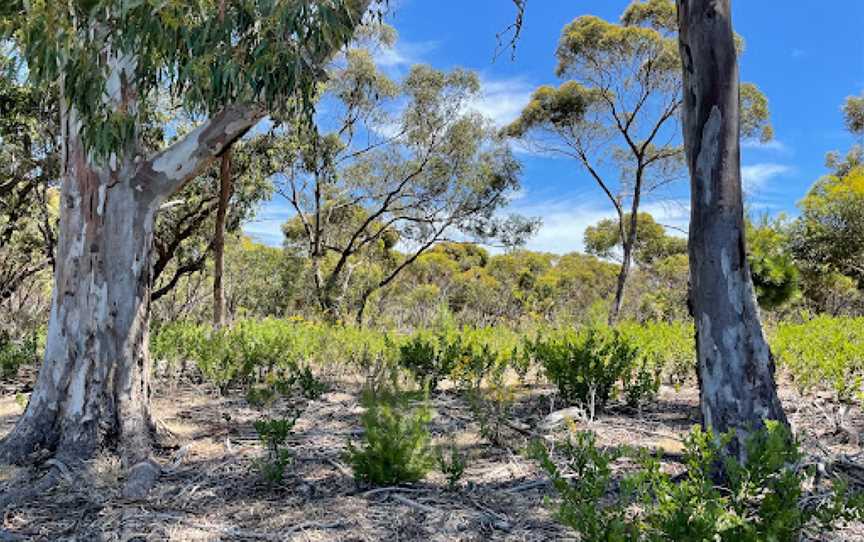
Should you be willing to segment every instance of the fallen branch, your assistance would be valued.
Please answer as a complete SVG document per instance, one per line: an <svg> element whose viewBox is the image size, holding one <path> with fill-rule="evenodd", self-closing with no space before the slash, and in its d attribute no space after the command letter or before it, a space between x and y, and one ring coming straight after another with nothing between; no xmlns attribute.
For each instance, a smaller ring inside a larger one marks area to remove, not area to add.
<svg viewBox="0 0 864 542"><path fill-rule="evenodd" d="M373 489L365 492L360 495L363 497L368 498L374 495L382 493L401 492L406 492L413 493L425 491L423 489L409 488L394 486L390 487L386 487Z"/></svg>
<svg viewBox="0 0 864 542"><path fill-rule="evenodd" d="M390 498L400 503L408 506L423 512L431 514L440 512L440 510L436 508L426 505L419 503L401 495L397 494L390 494Z"/></svg>

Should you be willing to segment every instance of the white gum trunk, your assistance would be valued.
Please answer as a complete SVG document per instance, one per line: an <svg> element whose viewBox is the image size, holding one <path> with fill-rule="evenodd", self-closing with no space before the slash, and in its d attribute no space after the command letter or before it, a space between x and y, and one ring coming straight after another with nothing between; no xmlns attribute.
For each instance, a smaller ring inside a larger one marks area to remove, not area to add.
<svg viewBox="0 0 864 542"><path fill-rule="evenodd" d="M691 176L690 271L690 305L695 322L701 407L704 426L719 432L735 429L737 436L729 451L745 461L744 444L749 432L762 426L765 419L786 420L776 389L773 360L763 333L746 255L740 170L740 154L738 68L732 30L730 0L678 0L679 33L684 75L684 100L683 117L685 148Z"/></svg>

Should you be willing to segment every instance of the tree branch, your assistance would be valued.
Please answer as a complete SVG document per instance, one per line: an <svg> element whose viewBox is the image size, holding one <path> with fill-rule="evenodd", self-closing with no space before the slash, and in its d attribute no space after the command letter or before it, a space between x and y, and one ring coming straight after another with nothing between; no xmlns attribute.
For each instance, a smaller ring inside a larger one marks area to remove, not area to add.
<svg viewBox="0 0 864 542"><path fill-rule="evenodd" d="M140 166L133 180L140 190L149 190L160 200L171 196L203 171L213 160L244 135L265 116L265 111L256 107L241 105L231 105L176 142Z"/></svg>

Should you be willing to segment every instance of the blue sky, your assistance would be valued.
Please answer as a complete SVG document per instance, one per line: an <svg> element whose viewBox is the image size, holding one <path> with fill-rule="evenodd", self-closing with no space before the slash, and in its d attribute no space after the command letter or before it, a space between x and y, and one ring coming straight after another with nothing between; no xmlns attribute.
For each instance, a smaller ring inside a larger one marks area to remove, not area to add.
<svg viewBox="0 0 864 542"><path fill-rule="evenodd" d="M746 39L747 47L741 62L741 80L756 83L768 97L776 139L765 147L748 142L743 145L742 170L749 209L756 212L796 214L796 203L818 177L825 173L824 158L826 151L848 149L855 141L843 128L840 107L846 96L864 92L864 0L796 1L733 0L735 29ZM391 0L392 12L387 21L400 33L396 47L377 56L380 67L396 78L415 63L427 63L441 69L466 68L479 72L485 90L475 107L501 125L514 119L538 85L561 83L554 75L554 52L562 27L580 15L591 14L616 22L628 0L529 0L522 37L512 61L508 51L493 61L497 34L513 21L514 10L509 0ZM612 208L585 171L572 160L519 153L523 166L523 190L511 204L512 211L542 218L544 223L537 236L528 243L528 248L558 253L581 249L584 228L612 214ZM686 228L689 213L687 181L683 181L647 201L645 208L666 224ZM262 207L255 221L245 227L246 232L267 244L281 244L280 226L291 214L285 203L277 198Z"/></svg>

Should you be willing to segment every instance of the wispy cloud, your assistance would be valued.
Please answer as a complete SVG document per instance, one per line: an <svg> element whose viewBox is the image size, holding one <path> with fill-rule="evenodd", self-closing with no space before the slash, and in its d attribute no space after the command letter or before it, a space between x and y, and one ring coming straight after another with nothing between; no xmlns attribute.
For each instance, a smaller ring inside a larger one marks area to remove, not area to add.
<svg viewBox="0 0 864 542"><path fill-rule="evenodd" d="M424 62L424 57L439 47L439 43L434 41L418 42L399 41L391 47L379 47L373 53L373 58L378 66L383 69L395 69L407 67L411 65Z"/></svg>
<svg viewBox="0 0 864 542"><path fill-rule="evenodd" d="M470 108L482 114L490 119L498 126L504 126L514 121L529 102L535 86L520 78L497 79L481 77L481 95L469 104Z"/></svg>
<svg viewBox="0 0 864 542"><path fill-rule="evenodd" d="M777 177L789 173L793 169L786 165L774 163L759 163L754 165L743 166L741 169L743 187L745 191L751 193L763 189L768 182Z"/></svg>
<svg viewBox="0 0 864 542"><path fill-rule="evenodd" d="M584 251L584 233L586 229L604 219L617 217L610 205L573 197L556 199L538 200L528 202L523 199L516 201L507 211L542 219L542 224L536 235L528 241L525 247L531 250L562 254L577 251ZM642 211L650 213L659 223L671 228L669 234L682 235L686 231L689 219L689 202L685 200L669 200L650 203L642 206Z"/></svg>
<svg viewBox="0 0 864 542"><path fill-rule="evenodd" d="M756 138L742 139L741 146L746 149L767 150L783 153L787 153L791 152L790 148L780 140L776 139L767 142L763 142Z"/></svg>

